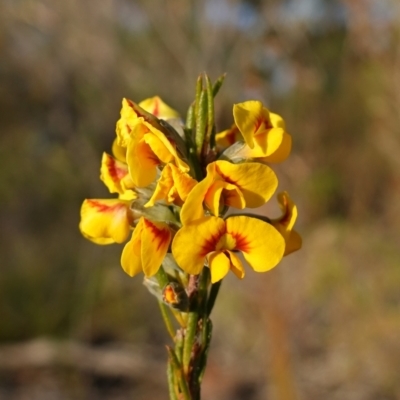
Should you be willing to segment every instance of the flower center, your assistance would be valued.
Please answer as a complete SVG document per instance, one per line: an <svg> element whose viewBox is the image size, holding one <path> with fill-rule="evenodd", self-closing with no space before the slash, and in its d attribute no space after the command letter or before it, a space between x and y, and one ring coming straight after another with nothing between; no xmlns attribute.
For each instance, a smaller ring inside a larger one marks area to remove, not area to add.
<svg viewBox="0 0 400 400"><path fill-rule="evenodd" d="M216 251L227 250L234 250L236 247L236 239L229 233L225 233L225 234L221 236L221 237L217 243L215 249Z"/></svg>

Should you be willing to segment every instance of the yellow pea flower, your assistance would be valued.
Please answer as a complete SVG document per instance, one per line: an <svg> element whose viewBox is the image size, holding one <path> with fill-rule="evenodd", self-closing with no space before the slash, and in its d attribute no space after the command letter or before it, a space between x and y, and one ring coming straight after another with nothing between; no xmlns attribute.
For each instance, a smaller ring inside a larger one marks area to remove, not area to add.
<svg viewBox="0 0 400 400"><path fill-rule="evenodd" d="M179 113L175 110L170 107L158 96L154 96L154 97L146 99L140 102L138 105L148 112L152 114L157 118L166 120L170 119L179 118Z"/></svg>
<svg viewBox="0 0 400 400"><path fill-rule="evenodd" d="M111 193L118 193L120 199L131 200L137 198L137 196L134 190L132 190L134 187L132 180L130 177L127 164L117 160L108 154L103 152L101 167L101 173L100 178L105 184Z"/></svg>
<svg viewBox="0 0 400 400"><path fill-rule="evenodd" d="M233 114L235 123L242 135L248 147L242 157L251 158L263 158L268 162L280 162L287 158L291 150L291 137L285 130L285 124L282 118L278 115L271 112L259 101L246 101L246 102L235 104L233 108Z"/></svg>
<svg viewBox="0 0 400 400"><path fill-rule="evenodd" d="M201 218L204 216L203 203L213 215L219 216L220 204L242 209L246 207L253 208L259 207L269 200L277 188L278 182L276 175L268 166L258 163L250 163L234 164L227 161L219 160L212 163L207 166L207 176L192 189L183 206L181 212L181 220L184 225Z"/></svg>
<svg viewBox="0 0 400 400"><path fill-rule="evenodd" d="M158 165L163 164L174 163L178 168L184 172L188 172L190 168L178 155L176 147L163 133L142 119L138 119L136 123L132 128L131 134L131 138L128 144L126 157L131 177L135 186L142 187L149 185L156 178Z"/></svg>
<svg viewBox="0 0 400 400"><path fill-rule="evenodd" d="M189 167L178 154L176 140L183 142L179 135L172 137L167 137L162 131L163 127L157 117L148 112L141 107L130 100L123 99L121 113L121 117L117 122L116 132L117 134L117 140L113 147L115 154L118 154L118 159L122 156L124 147L126 150L126 162L129 167L129 171L134 185L138 187L144 187L150 184L155 178L157 174L157 166L161 164L166 164L172 162L185 172L189 171ZM148 99L144 102L149 108L154 110L154 100ZM175 115L173 111L165 110L166 105L159 104L165 114Z"/></svg>
<svg viewBox="0 0 400 400"><path fill-rule="evenodd" d="M143 271L146 277L154 276L159 269L164 258L168 250L172 236L171 231L167 224L162 222L157 222L151 221L143 217L141 217L133 233L130 241L124 247L121 258L121 265L125 272L132 277Z"/></svg>
<svg viewBox="0 0 400 400"><path fill-rule="evenodd" d="M120 118L117 122L116 129L118 144L123 147L127 147L127 143L129 142L130 134L132 127L140 117L144 118L151 123L157 124L157 118L163 119L178 118L179 116L178 112L172 109L157 96L144 100L137 105L137 104L130 100L125 98L122 101L122 108L120 114Z"/></svg>
<svg viewBox="0 0 400 400"><path fill-rule="evenodd" d="M155 202L159 200L164 200L169 204L174 203L179 206L181 206L194 186L198 182L185 172L183 172L173 164L169 163L163 169L159 180L152 196L145 207L149 207L154 206Z"/></svg>
<svg viewBox="0 0 400 400"><path fill-rule="evenodd" d="M243 265L235 251L241 251L245 260L257 272L265 272L276 266L282 258L285 250L285 242L281 234L271 225L263 221L246 216L233 216L224 220L218 217L207 217L182 227L176 234L172 244L172 252L178 265L189 274L198 275L207 260L211 273L211 281L214 283L224 278L230 269L238 278L243 278L245 274Z"/></svg>
<svg viewBox="0 0 400 400"><path fill-rule="evenodd" d="M291 253L300 249L302 245L302 239L300 235L295 231L293 229L298 214L296 206L289 196L286 191L278 194L278 201L283 212L283 215L279 218L271 221L271 224L281 233L285 240L286 244L285 252L285 256Z"/></svg>
<svg viewBox="0 0 400 400"><path fill-rule="evenodd" d="M81 208L81 220L79 226L81 232L83 236L97 244L103 245L107 244L124 242L128 237L133 216L131 215L130 206L131 201L127 200L113 199L85 199Z"/></svg>

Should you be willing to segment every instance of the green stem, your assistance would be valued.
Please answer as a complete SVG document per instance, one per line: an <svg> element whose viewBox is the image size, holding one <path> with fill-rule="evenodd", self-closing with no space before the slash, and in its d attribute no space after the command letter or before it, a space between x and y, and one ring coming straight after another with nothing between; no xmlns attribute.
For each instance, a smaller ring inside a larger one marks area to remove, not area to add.
<svg viewBox="0 0 400 400"><path fill-rule="evenodd" d="M176 379L172 363L168 361L167 370L167 377L169 390L169 394L170 400L179 400L177 396L177 390Z"/></svg>
<svg viewBox="0 0 400 400"><path fill-rule="evenodd" d="M162 301L158 300L159 308L160 306L161 314L163 319L167 330L172 339L173 341L175 337L175 330L171 320L168 313L168 308Z"/></svg>
<svg viewBox="0 0 400 400"><path fill-rule="evenodd" d="M183 354L182 359L183 369L185 376L189 376L189 368L192 356L192 352L195 339L197 331L198 316L198 311L197 310L193 311L190 311L188 315L188 321L185 333L183 349Z"/></svg>
<svg viewBox="0 0 400 400"><path fill-rule="evenodd" d="M199 361L198 372L197 371L199 384L201 383L205 372L208 355L211 340L212 334L212 323L210 319L206 319L208 320L203 321L202 340L202 351L201 356Z"/></svg>
<svg viewBox="0 0 400 400"><path fill-rule="evenodd" d="M169 361L171 362L173 370L178 379L179 385L180 388L183 396L183 400L191 400L191 396L189 390L181 365L174 351L168 346L167 345L167 349L169 356Z"/></svg>
<svg viewBox="0 0 400 400"><path fill-rule="evenodd" d="M163 267L164 266L161 266L155 276L159 284L161 290L163 290L168 283L169 283L169 279Z"/></svg>

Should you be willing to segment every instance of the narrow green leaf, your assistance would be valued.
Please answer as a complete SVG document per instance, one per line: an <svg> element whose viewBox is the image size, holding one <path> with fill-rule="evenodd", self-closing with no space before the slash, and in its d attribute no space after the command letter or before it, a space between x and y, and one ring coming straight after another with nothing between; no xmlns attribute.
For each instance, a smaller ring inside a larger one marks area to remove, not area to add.
<svg viewBox="0 0 400 400"><path fill-rule="evenodd" d="M215 125L214 106L214 98L212 85L208 75L205 75L206 86L207 98L207 129L205 141L211 145L211 142L215 142L212 137L212 133L215 132L214 125Z"/></svg>
<svg viewBox="0 0 400 400"><path fill-rule="evenodd" d="M200 155L202 150L204 140L206 131L207 119L207 94L206 90L202 90L201 94L200 94L198 110L196 117L196 128L195 139L197 154Z"/></svg>
<svg viewBox="0 0 400 400"><path fill-rule="evenodd" d="M172 322L170 318L168 309L169 309L163 302L159 300L158 302L161 312L162 317L164 321L166 328L173 341L175 337L175 330Z"/></svg>
<svg viewBox="0 0 400 400"><path fill-rule="evenodd" d="M189 129L192 130L195 128L195 102L193 102L188 109L187 115L186 118L185 128L189 130Z"/></svg>
<svg viewBox="0 0 400 400"><path fill-rule="evenodd" d="M220 280L212 285L210 292L210 293L207 304L207 315L210 315L214 306L215 302L219 292L221 284L222 284L222 280Z"/></svg>
<svg viewBox="0 0 400 400"><path fill-rule="evenodd" d="M218 93L225 79L226 75L226 73L225 73L219 77L214 84L212 90L214 98Z"/></svg>
<svg viewBox="0 0 400 400"><path fill-rule="evenodd" d="M178 393L176 381L176 374L175 374L172 362L169 361L167 365L167 376L169 391L170 400L179 400L178 397Z"/></svg>
<svg viewBox="0 0 400 400"><path fill-rule="evenodd" d="M177 376L179 384L179 386L183 395L183 400L191 400L191 398L187 382L186 383L185 375L182 370L182 367L173 349L168 346L166 346L169 356L169 360L172 364L172 368Z"/></svg>

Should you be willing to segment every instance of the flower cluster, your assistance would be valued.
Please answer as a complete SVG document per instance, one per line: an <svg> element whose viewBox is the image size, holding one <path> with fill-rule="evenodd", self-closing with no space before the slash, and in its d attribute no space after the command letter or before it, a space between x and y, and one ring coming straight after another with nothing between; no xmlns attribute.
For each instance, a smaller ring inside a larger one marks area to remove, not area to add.
<svg viewBox="0 0 400 400"><path fill-rule="evenodd" d="M199 275L204 268L209 268L212 283L220 281L231 271L241 279L245 274L244 261L256 272L265 272L276 266L284 256L301 248L301 238L293 228L297 217L297 208L286 192L278 194L278 200L283 213L277 220L239 210L261 207L272 198L278 186L278 179L269 164L284 161L291 151L291 136L287 133L283 119L270 111L259 101L247 101L233 106L233 126L218 134L214 122L213 100L221 84L222 78L212 86L206 76L206 87L198 86L195 102L190 107L185 125L177 113L157 96L137 103L123 98L121 114L116 126L116 136L112 148L112 155L104 153L101 161L100 178L111 192L118 196L113 199L85 199L81 209L80 230L85 237L98 244L126 243L121 255L121 266L128 275L134 276L141 272L148 278L156 275L162 265L172 258L180 273Z"/></svg>

